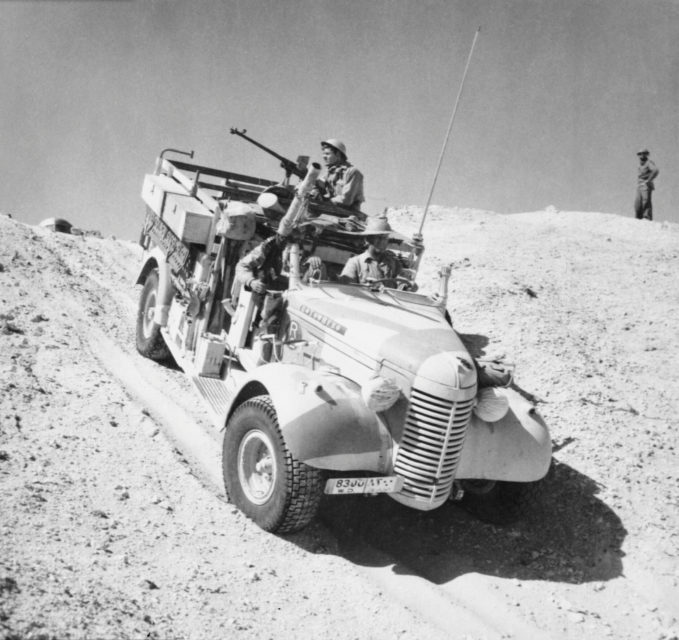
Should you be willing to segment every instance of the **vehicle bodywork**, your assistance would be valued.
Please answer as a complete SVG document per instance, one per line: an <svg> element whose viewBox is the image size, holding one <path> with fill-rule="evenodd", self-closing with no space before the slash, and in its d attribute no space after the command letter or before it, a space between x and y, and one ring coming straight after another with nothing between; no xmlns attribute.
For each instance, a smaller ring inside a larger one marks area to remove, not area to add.
<svg viewBox="0 0 679 640"><path fill-rule="evenodd" d="M141 333L157 329L176 362L193 381L219 429L228 429L233 412L250 399L269 396L287 449L296 461L323 471L324 479L348 476L397 478L387 491L393 499L419 510L435 509L460 492L461 480L534 483L546 474L552 457L548 430L532 405L513 389L502 389L509 409L497 422L486 422L477 415L478 385L477 365L452 326L446 310L448 269L442 272L438 295L416 293L414 279L422 247L394 232L389 247L398 258L410 286L341 284L336 277L347 258L359 252L363 237L353 230L355 213L315 203L293 186L163 158L161 153L154 174L146 175L142 195L148 209L141 241L146 250L138 284L144 284L152 273L157 279L140 308ZM288 289L267 294L282 310L273 329L259 330L256 321L262 314L262 302L235 279L235 265L247 250L276 231L286 207L295 211L316 244L315 252L328 268L328 280L301 283L295 248ZM372 387L396 389L394 401L387 408L373 407ZM266 209L257 203L265 193L276 193L275 206Z"/></svg>

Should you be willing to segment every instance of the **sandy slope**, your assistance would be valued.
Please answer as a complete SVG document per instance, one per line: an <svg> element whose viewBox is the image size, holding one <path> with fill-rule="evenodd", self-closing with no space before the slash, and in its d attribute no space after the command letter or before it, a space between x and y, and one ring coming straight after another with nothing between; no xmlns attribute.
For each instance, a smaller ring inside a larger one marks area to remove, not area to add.
<svg viewBox="0 0 679 640"><path fill-rule="evenodd" d="M453 261L449 307L456 327L476 353L503 354L517 366L517 385L533 394L552 431L556 453L543 496L520 523L505 528L483 523L453 505L428 514L410 511L387 499L337 499L326 504L319 520L303 532L281 538L261 532L223 500L219 479L218 441L183 374L141 359L132 348L137 292L134 282L141 252L133 243L54 234L0 217L0 541L0 626L6 638L550 638L673 638L679 630L677 410L679 406L676 323L679 312L679 227L592 213L540 212L504 216L478 211L434 209L426 226L427 252L420 279L427 289L439 264ZM407 233L417 228L416 210L392 211L394 226Z"/></svg>

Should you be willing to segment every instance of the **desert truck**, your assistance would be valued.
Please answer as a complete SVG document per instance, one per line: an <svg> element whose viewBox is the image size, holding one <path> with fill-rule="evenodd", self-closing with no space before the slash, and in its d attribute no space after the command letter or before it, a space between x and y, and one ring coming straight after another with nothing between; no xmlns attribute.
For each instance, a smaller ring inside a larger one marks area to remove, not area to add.
<svg viewBox="0 0 679 640"><path fill-rule="evenodd" d="M301 156L296 163L284 159L285 178L280 182L207 167L175 158L187 152L168 148L159 155L153 172L144 177L142 194L147 209L140 239L145 255L137 281L141 287L136 330L136 347L142 355L162 363L173 360L189 376L223 438L222 457L224 485L228 499L265 531L284 533L301 529L316 516L322 496L385 495L412 509L433 510L452 500L500 512L514 506L546 475L552 457L548 429L532 404L514 389L482 386L479 366L455 331L447 307L449 267L442 268L432 293L419 293L415 279L424 248L421 236L411 239L395 231L389 235L389 248L402 266L398 278L359 284L340 283L338 276L347 260L362 251L367 216L312 198L320 167ZM236 277L238 262L259 243L277 232L289 235L282 287L257 295ZM304 278L304 255L310 245L324 268Z"/></svg>

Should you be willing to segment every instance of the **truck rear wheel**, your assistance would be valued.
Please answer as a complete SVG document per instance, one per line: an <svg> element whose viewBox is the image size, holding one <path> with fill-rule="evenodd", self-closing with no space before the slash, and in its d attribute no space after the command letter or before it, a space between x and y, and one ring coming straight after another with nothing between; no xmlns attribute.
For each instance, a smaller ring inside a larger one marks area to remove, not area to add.
<svg viewBox="0 0 679 640"><path fill-rule="evenodd" d="M228 422L224 436L222 461L224 482L228 499L265 531L281 533L293 532L303 528L313 519L318 509L323 489L323 475L321 471L296 460L288 450L278 424L276 413L271 398L265 394L250 399L238 407Z"/></svg>
<svg viewBox="0 0 679 640"><path fill-rule="evenodd" d="M163 362L171 359L171 354L160 332L161 326L154 321L154 315L158 293L158 271L154 269L148 273L140 295L136 327L136 343L137 349L140 354L157 362Z"/></svg>

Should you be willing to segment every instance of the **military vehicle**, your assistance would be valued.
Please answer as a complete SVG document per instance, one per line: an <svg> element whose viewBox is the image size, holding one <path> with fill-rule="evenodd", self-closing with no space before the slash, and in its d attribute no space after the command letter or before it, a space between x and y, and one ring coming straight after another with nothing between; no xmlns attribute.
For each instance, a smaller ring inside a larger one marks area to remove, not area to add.
<svg viewBox="0 0 679 640"><path fill-rule="evenodd" d="M545 477L551 461L551 443L547 427L530 402L511 388L481 387L479 366L454 329L446 306L450 267L442 268L435 294L419 293L415 281L424 246L419 235L413 239L392 231L388 247L401 264L399 278L354 285L337 281L346 259L362 251L367 216L312 198L320 167L301 155L296 163L276 154L286 172L281 183L168 158L188 152L168 148L159 155L154 172L145 176L142 192L147 212L140 241L146 251L138 282L141 286L135 344L142 355L161 362L171 359L189 376L223 436L223 476L227 498L264 530L281 533L300 530L314 518L323 495L384 494L413 509L433 510L454 499L492 506L492 512L516 504L516 497ZM277 233L288 239L288 259L283 288L261 295L252 292L235 276L238 261L261 241ZM306 245L323 263L323 276L303 277Z"/></svg>

